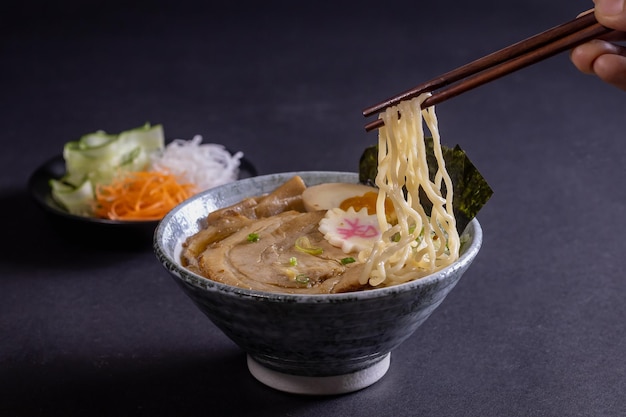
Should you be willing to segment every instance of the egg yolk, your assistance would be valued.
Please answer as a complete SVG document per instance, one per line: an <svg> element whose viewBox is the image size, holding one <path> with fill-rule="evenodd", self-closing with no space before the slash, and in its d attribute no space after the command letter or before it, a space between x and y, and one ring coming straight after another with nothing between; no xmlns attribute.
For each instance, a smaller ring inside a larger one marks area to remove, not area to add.
<svg viewBox="0 0 626 417"><path fill-rule="evenodd" d="M376 204L378 196L378 192L366 192L364 195L351 197L341 202L339 208L345 211L351 206L357 212L364 208L366 208L369 215L376 214ZM395 211L391 200L387 198L385 201L385 210L387 221L392 223L396 220Z"/></svg>

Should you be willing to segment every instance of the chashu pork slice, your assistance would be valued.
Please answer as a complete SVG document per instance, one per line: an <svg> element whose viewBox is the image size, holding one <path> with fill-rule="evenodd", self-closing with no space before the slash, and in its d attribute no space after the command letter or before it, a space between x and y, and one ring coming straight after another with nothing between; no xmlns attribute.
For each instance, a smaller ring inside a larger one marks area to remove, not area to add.
<svg viewBox="0 0 626 417"><path fill-rule="evenodd" d="M217 239L204 235L204 243L209 243L201 253L196 252L195 260L191 261L195 270L208 278L222 283L238 287L273 292L296 293L327 293L359 290L362 286L359 282L359 277L362 271L362 264L356 263L342 264L341 260L348 256L340 249L329 244L318 230L318 223L323 218L325 211L304 213L296 211L287 211L277 215L252 221L239 218L230 222L228 229L228 236L224 237L223 228L215 227L214 232L222 235ZM305 235L313 247L322 248L322 254L309 254L296 249L296 240ZM257 236L258 240L252 242L249 236ZM232 230L235 222L237 230Z"/></svg>

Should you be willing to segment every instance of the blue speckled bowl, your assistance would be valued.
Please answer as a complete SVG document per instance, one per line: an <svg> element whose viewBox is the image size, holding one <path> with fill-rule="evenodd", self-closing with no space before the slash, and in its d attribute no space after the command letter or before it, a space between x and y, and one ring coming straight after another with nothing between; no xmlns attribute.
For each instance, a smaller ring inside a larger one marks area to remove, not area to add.
<svg viewBox="0 0 626 417"><path fill-rule="evenodd" d="M180 246L182 241L202 228L202 222L210 211L236 203L244 198L269 192L293 176L300 175L308 185L326 182L358 182L358 174L339 172L291 172L248 178L209 190L191 198L174 209L158 225L154 237L154 247L157 257L184 291L210 320L248 354L249 369L256 378L277 389L306 394L332 394L353 391L369 385L382 377L388 368L390 352L410 336L429 316L450 292L477 255L482 244L482 232L478 220L473 220L464 231L469 240L463 245L461 257L456 263L434 274L412 282L387 288L352 293L323 295L286 295L247 290L217 283L189 271L182 267L179 261Z"/></svg>

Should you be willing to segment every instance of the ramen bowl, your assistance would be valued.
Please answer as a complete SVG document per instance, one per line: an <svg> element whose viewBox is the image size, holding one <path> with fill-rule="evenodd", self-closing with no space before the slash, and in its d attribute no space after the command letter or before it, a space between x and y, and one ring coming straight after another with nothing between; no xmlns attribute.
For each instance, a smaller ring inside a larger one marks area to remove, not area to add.
<svg viewBox="0 0 626 417"><path fill-rule="evenodd" d="M391 352L414 333L440 304L454 287L478 254L482 241L482 230L477 219L471 221L463 233L461 255L455 263L433 274L404 284L371 290L337 294L290 294L262 292L225 285L192 272L182 266L180 256L182 242L202 228L210 211L234 204L245 198L270 192L295 175L301 176L307 185L331 182L359 182L357 173L308 171L266 175L244 179L203 192L182 203L165 216L156 229L154 236L154 249L157 257L179 286L208 318L217 327L246 353L248 370L257 380L275 389L296 394L326 395L339 394L360 390L380 380L389 369Z"/></svg>

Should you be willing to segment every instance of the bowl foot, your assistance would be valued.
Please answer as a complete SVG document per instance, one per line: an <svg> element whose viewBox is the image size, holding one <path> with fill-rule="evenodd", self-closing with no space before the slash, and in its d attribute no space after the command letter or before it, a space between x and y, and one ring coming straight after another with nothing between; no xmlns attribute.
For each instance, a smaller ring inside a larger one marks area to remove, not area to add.
<svg viewBox="0 0 626 417"><path fill-rule="evenodd" d="M386 373L389 368L390 362L390 352L378 362L369 367L352 373L340 375L317 377L301 376L288 374L273 370L265 367L248 355L247 360L248 369L253 376L262 383L277 390L295 394L314 395L335 395L348 393L360 390L373 384L382 378Z"/></svg>

